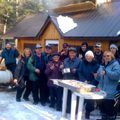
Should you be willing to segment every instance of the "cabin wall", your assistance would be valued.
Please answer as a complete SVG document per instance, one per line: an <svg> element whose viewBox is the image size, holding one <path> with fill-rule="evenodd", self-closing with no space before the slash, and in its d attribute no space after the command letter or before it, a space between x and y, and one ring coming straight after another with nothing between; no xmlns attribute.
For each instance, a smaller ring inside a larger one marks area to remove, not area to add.
<svg viewBox="0 0 120 120"><path fill-rule="evenodd" d="M69 45L73 46L77 46L77 47L81 45L82 43L82 42L86 41L87 42L89 46L95 46L93 45L97 42L103 43L102 44L102 47L103 51L110 49L109 48L109 41L108 40L104 40L101 42L101 40L97 39L99 40L66 40L68 39L64 40L65 43L69 43Z"/></svg>
<svg viewBox="0 0 120 120"><path fill-rule="evenodd" d="M17 44L18 49L20 52L21 54L23 52L24 48L35 48L36 43L40 43L40 41L35 39L18 39L18 46Z"/></svg>
<svg viewBox="0 0 120 120"><path fill-rule="evenodd" d="M46 40L48 41L52 41L55 40L59 42L58 48L59 52L62 48L62 44L64 43L68 43L69 45L79 47L83 41L86 41L87 42L89 46L93 46L96 42L100 42L102 43L102 47L103 51L107 50L109 49L110 41L105 39L106 40L102 40L98 38L95 40L96 39L92 40L87 39L89 40L76 39L78 40L74 39L75 40L71 39L73 40L69 39L62 39L59 33L52 22L50 22L44 32L38 40L34 39L18 39L18 48L20 52L22 52L26 46L30 46L31 48L35 48L34 47L36 43L40 43L42 45L43 49L43 51L45 50ZM116 41L118 42L114 42L117 43L118 46L120 46L120 40Z"/></svg>
<svg viewBox="0 0 120 120"><path fill-rule="evenodd" d="M64 40L62 40L60 35L56 29L53 23L51 22L50 22L47 28L44 32L44 33L41 37L40 39L41 43L42 47L43 45L43 50L45 50L46 41L50 41L55 40L59 42L58 50L60 50L62 47L62 43L63 45Z"/></svg>
<svg viewBox="0 0 120 120"><path fill-rule="evenodd" d="M58 40L59 42L59 52L62 48L62 44L64 43L67 43L72 46L80 46L83 41L84 40L74 40L66 39L62 39L60 35L56 29L53 23L51 22L50 22L47 28L44 32L44 33L40 39L41 43L42 47L43 45L43 50L45 50L45 46L44 48L46 41L47 40ZM103 42L100 41L102 40L97 39L99 40L86 40L87 43L88 41L89 46L93 46L95 42L101 42L103 46L103 50L108 50L109 46L109 41L103 40Z"/></svg>

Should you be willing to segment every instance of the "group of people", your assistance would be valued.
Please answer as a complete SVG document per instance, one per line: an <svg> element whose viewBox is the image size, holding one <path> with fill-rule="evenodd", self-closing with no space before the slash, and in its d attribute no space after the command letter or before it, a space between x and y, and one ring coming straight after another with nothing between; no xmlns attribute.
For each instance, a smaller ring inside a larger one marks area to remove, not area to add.
<svg viewBox="0 0 120 120"><path fill-rule="evenodd" d="M23 55L19 55L19 53L16 48L12 49L10 43L7 43L0 56L5 59L5 64L7 68L13 73L14 77L14 82L16 83L17 87L16 101L20 102L22 96L25 101L29 101L29 96L32 92L33 100L35 105L39 103L39 101L44 107L48 101L50 105L48 106L57 109L55 110L61 111L62 105L62 97L63 91L62 87L54 85L51 79L73 79L79 81L86 82L95 86L106 92L107 96L102 100L97 101L97 105L100 110L102 118L101 120L116 120L117 110L115 104L114 98L117 91L118 82L120 79L120 57L117 45L113 44L110 45L110 50L102 52L102 43L95 43L93 51L89 49L89 46L87 42L83 42L80 47L79 52L75 47L71 47L66 43L63 44L63 49L59 52L52 53L52 46L47 45L44 52L42 52L42 46L37 43L33 52L29 47L24 49ZM86 119L90 119L90 114L94 109L94 105L95 101L91 100L85 100L85 108L86 110L85 115ZM70 112L71 96L71 91L68 91L67 110L68 114ZM66 68L70 68L68 72L62 71ZM19 61L16 65L16 58L19 56Z"/></svg>

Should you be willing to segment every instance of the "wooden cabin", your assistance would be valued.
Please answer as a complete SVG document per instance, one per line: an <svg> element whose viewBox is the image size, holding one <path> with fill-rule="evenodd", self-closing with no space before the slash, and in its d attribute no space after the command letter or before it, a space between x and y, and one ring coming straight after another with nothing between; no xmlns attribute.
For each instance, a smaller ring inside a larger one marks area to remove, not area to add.
<svg viewBox="0 0 120 120"><path fill-rule="evenodd" d="M49 44L53 45L54 50L58 49L58 51L62 49L62 45L63 43L67 43L71 46L81 47L80 46L83 41L89 42L88 43L91 48L93 46L95 42L101 42L103 46L103 50L108 50L111 43L114 43L120 46L120 35L117 33L120 33L120 1L118 0L114 0L114 2L107 3L103 4L96 9L92 10L79 12L68 14L64 14L64 16L68 16L73 19L76 24L77 22L77 27L65 33L62 32L57 21L57 17L60 15L56 13L51 13L39 12L41 13L35 15L29 16L24 19L13 28L6 33L2 38L5 39L13 38L16 39L17 46L20 51L24 51L22 50L27 47L34 48L36 43L40 43L43 47L43 51L45 48L45 44ZM67 25L67 20L66 23Z"/></svg>

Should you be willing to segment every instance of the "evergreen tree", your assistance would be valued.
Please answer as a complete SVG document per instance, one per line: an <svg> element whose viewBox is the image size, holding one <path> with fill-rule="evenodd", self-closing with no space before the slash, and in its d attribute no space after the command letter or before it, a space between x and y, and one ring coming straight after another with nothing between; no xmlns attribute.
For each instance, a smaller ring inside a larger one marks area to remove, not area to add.
<svg viewBox="0 0 120 120"><path fill-rule="evenodd" d="M22 19L23 19L24 16L31 14L37 13L43 9L42 6L38 0L34 1L36 0L0 0L0 25L4 27L1 27L1 30L0 30L2 34L5 34L7 29L10 29L8 28L13 27L14 24L15 26L15 23Z"/></svg>

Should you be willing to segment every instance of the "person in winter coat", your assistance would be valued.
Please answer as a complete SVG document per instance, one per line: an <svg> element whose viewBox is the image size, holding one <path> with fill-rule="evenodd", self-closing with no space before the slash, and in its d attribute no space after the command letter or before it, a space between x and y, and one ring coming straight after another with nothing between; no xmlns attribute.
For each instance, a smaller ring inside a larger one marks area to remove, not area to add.
<svg viewBox="0 0 120 120"><path fill-rule="evenodd" d="M101 65L102 63L103 53L102 48L102 44L97 42L96 44L95 42L94 49L94 53L95 59L98 63L99 64Z"/></svg>
<svg viewBox="0 0 120 120"><path fill-rule="evenodd" d="M45 52L41 53L45 56L45 60L46 64L50 61L52 60L52 46L48 44L48 45L45 46Z"/></svg>
<svg viewBox="0 0 120 120"><path fill-rule="evenodd" d="M60 52L60 59L62 62L68 57L68 53L69 45L66 43L64 43L63 46L63 48Z"/></svg>
<svg viewBox="0 0 120 120"><path fill-rule="evenodd" d="M42 46L40 44L36 44L35 50L35 54L31 56L28 62L27 66L30 72L29 77L29 78L32 82L32 90L33 98L34 102L33 103L34 105L38 104L39 100L41 103L41 105L45 106L46 102L46 86L47 86L45 78L45 57L42 53ZM40 97L38 91L40 90Z"/></svg>
<svg viewBox="0 0 120 120"><path fill-rule="evenodd" d="M77 71L79 67L79 65L81 61L82 60L77 57L77 52L76 48L72 47L71 46L68 50L68 55L69 55L64 61L64 69L68 68L70 71L68 73L64 73L63 76L64 79L71 79L78 80L78 75Z"/></svg>
<svg viewBox="0 0 120 120"><path fill-rule="evenodd" d="M45 63L47 66L48 62L52 61L52 46L48 44L48 45L45 46L45 51L41 53L44 55L45 59ZM46 83L46 97L48 104L49 102L49 89L47 85L48 79L48 75L47 77L46 75L44 80L46 81L45 85Z"/></svg>
<svg viewBox="0 0 120 120"><path fill-rule="evenodd" d="M79 67L79 73L78 71L79 76L79 80L83 82L88 82L86 83L91 84L97 86L98 84L98 83L95 78L94 75L95 73L96 75L98 68L99 70L99 64L95 61L93 52L89 50L89 52L88 50L85 54L85 58L81 63ZM90 111L91 113L94 109L94 101L92 100L86 100L86 110L85 115L86 119L89 119L90 117Z"/></svg>
<svg viewBox="0 0 120 120"><path fill-rule="evenodd" d="M16 59L19 55L19 53L17 49L14 49L12 48L10 43L7 43L5 47L2 51L0 59L0 61L3 59L5 59L5 64L8 70L10 70L13 74L13 76L15 71L16 65Z"/></svg>
<svg viewBox="0 0 120 120"><path fill-rule="evenodd" d="M62 72L63 64L60 60L60 54L58 53L54 53L52 56L52 61L50 61L47 65L45 72L48 77L49 81L48 79L48 85L50 93L50 107L51 107L55 108L56 106L56 110L59 110L57 111L61 110L62 106L62 88L52 84L54 83L49 79L62 79Z"/></svg>
<svg viewBox="0 0 120 120"><path fill-rule="evenodd" d="M99 105L102 117L102 120L115 120L116 116L116 110L114 106L115 100L114 102L115 93L118 91L116 90L118 83L119 78L120 80L120 66L118 62L115 58L112 52L110 51L105 51L103 55L104 65L99 68L101 69L99 69L96 77L99 82L99 83L98 87L102 90L106 92L107 96L106 95L105 99L101 100L100 101Z"/></svg>
<svg viewBox="0 0 120 120"><path fill-rule="evenodd" d="M117 59L120 64L120 54L119 54L117 45L113 44L110 45L110 51L114 54L116 61Z"/></svg>
<svg viewBox="0 0 120 120"><path fill-rule="evenodd" d="M78 80L78 71L77 73L80 64L81 62L80 58L77 57L77 52L76 48L72 47L71 46L68 50L68 53L69 57L64 60L64 64L63 74L63 79L68 80ZM69 89L68 94L68 95L67 99L68 97L67 102L67 113L69 113L71 108L71 92ZM67 72L65 72L64 71L66 71L67 68Z"/></svg>
<svg viewBox="0 0 120 120"><path fill-rule="evenodd" d="M29 79L29 71L27 67L27 64L29 59L31 55L31 50L29 48L25 48L24 51L24 55L20 57L22 58L20 59L16 68L14 78L14 82L16 83L17 87L16 101L19 102L21 101L21 97L24 90L25 88L25 91L23 97L24 100L29 101L29 98L28 98L32 88L31 88L32 86L30 85L32 85L30 80Z"/></svg>
<svg viewBox="0 0 120 120"><path fill-rule="evenodd" d="M88 50L85 54L85 58L81 63L79 67L79 74L78 72L79 76L79 80L83 82L86 82L93 85L97 86L98 82L94 77L94 73L97 73L97 71L100 65L98 64L94 57L94 53L93 52L89 50L89 52Z"/></svg>
<svg viewBox="0 0 120 120"><path fill-rule="evenodd" d="M79 52L79 55L78 55L80 59L85 59L85 54L88 50L88 43L87 42L83 42L81 45Z"/></svg>

